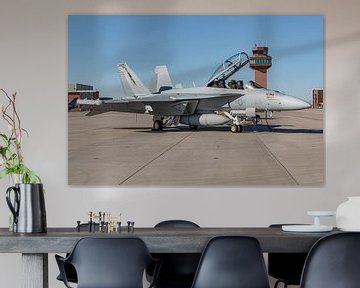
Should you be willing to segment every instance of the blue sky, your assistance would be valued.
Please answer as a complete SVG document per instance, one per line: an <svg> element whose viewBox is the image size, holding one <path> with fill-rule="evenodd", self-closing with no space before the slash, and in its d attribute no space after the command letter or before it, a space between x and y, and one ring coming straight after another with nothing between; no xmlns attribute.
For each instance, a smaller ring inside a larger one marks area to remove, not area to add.
<svg viewBox="0 0 360 288"><path fill-rule="evenodd" d="M251 48L256 44L269 46L269 53L273 58L273 65L268 71L268 88L279 90L310 101L312 87L323 87L323 17L319 15L247 15L193 16L114 16L72 15L68 19L68 81L93 85L103 96L122 97L123 93L116 67L117 63L126 62L147 86L150 82L154 67L158 65L167 65L172 79L174 83L182 83L184 87L204 85L219 64L231 56L242 51L251 54ZM253 80L253 71L249 68L244 68L232 78L247 80Z"/></svg>

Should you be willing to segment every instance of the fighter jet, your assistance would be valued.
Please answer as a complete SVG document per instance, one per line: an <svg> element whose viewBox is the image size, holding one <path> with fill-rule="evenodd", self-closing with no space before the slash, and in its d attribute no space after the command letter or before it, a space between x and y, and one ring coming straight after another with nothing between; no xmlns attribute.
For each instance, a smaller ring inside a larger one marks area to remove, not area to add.
<svg viewBox="0 0 360 288"><path fill-rule="evenodd" d="M110 111L140 113L147 113L153 115L153 125L152 130L159 131L165 127L176 126L180 124L188 125L191 130L203 126L229 125L231 133L242 132L245 125L252 125L257 122L258 117L257 112L266 111L284 111L306 109L310 107L308 103L295 97L273 90L266 89L252 81L245 85L240 81L231 80L227 82L228 78L250 62L246 53L242 52L229 58L217 68L204 87L198 87L184 88L173 85L166 66L157 66L149 90L125 62L117 65L121 82L126 96L118 100L79 100L78 104L91 111L86 116L91 116Z"/></svg>

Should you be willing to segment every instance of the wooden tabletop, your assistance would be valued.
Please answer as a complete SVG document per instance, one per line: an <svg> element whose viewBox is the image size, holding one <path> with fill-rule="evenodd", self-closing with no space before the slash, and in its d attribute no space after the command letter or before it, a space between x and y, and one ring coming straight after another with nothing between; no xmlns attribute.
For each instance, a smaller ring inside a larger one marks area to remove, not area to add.
<svg viewBox="0 0 360 288"><path fill-rule="evenodd" d="M145 242L150 252L155 253L201 253L208 240L213 237L224 235L236 235L251 236L258 239L262 248L263 252L307 252L317 240L324 236L339 232L335 230L329 233L303 233L283 232L279 226L275 228L184 228L180 229L156 228L135 228L134 231L129 233L125 227L121 232L113 232L109 233L84 231L78 232L76 228L48 228L48 233L42 233L24 234L9 232L8 229L0 228L0 253L61 253L70 252L79 239L85 237L139 237Z"/></svg>

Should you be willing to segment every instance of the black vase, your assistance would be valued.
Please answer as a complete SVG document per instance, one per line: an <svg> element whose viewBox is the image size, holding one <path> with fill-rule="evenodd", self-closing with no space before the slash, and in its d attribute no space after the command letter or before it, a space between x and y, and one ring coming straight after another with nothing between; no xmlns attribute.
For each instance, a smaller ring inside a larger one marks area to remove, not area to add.
<svg viewBox="0 0 360 288"><path fill-rule="evenodd" d="M15 186L8 188L6 192L6 200L9 207L12 213L14 218L13 225L13 232L30 233L43 233L47 232L45 203L44 193L42 184L15 184ZM12 198L11 196L12 192L14 194ZM10 199L13 198L13 201Z"/></svg>

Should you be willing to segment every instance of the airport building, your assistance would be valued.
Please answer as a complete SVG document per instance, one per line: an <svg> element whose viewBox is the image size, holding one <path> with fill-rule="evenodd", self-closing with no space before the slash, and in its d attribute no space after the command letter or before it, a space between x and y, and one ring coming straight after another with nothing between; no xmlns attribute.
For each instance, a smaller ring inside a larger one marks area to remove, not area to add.
<svg viewBox="0 0 360 288"><path fill-rule="evenodd" d="M313 88L312 91L312 96L313 102L312 107L315 109L322 109L323 107L323 88Z"/></svg>
<svg viewBox="0 0 360 288"><path fill-rule="evenodd" d="M68 83L68 91L70 92L74 92L84 90L93 90L93 86L84 84L76 83Z"/></svg>
<svg viewBox="0 0 360 288"><path fill-rule="evenodd" d="M99 91L95 90L94 91L94 86L77 83L69 83L68 86L68 105L70 106L70 103L76 99L83 99L94 100L99 99ZM69 107L70 112L71 111L76 111L80 109L81 108L77 105L73 107Z"/></svg>
<svg viewBox="0 0 360 288"><path fill-rule="evenodd" d="M267 71L272 65L272 57L268 55L268 47L260 46L256 46L252 48L252 53L253 53L249 58L249 67L254 70L254 81L264 87L267 88Z"/></svg>

